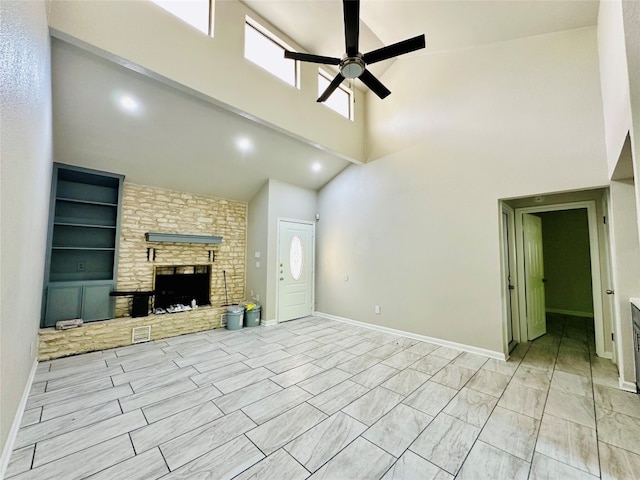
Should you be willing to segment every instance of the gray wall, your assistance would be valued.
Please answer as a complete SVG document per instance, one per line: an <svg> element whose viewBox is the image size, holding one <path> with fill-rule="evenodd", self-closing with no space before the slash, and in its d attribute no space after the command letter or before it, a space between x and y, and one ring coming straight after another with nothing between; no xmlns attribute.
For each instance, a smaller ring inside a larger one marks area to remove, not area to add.
<svg viewBox="0 0 640 480"><path fill-rule="evenodd" d="M51 96L49 39L44 1L1 1L0 7L0 108L2 115L0 133L0 228L1 234L0 263L0 448L4 448L31 370L35 360L40 313L52 163L51 154Z"/></svg>
<svg viewBox="0 0 640 480"><path fill-rule="evenodd" d="M536 214L542 219L544 270L547 281L545 285L545 301L547 310L573 312L578 315L593 316L593 303L592 280L588 223L587 213L586 209L577 209Z"/></svg>

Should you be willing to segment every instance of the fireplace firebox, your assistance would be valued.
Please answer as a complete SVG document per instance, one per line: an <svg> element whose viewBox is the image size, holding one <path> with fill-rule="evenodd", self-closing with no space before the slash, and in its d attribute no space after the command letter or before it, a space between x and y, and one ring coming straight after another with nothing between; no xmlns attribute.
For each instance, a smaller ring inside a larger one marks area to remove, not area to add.
<svg viewBox="0 0 640 480"><path fill-rule="evenodd" d="M194 299L198 306L206 305L210 305L210 293L211 269L209 265L184 265L182 266L159 266L155 268L154 288L155 294L154 307L157 309L165 309L172 306L179 305L191 305Z"/></svg>

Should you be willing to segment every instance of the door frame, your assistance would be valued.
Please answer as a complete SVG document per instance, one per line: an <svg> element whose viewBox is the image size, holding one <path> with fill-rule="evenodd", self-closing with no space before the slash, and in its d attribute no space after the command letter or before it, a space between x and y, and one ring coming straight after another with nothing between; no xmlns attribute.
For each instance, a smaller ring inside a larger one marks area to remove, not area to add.
<svg viewBox="0 0 640 480"><path fill-rule="evenodd" d="M507 261L511 268L511 283L514 287L513 294L511 294L511 310L512 334L514 343L517 344L521 340L520 329L520 317L518 287L518 281L516 257L515 226L515 213L513 208L502 201L500 213L500 233L502 293L501 295L503 304L503 348L505 352L509 352L508 324L509 318L509 303L507 297L507 289L504 287L508 285L509 280L505 275L507 268ZM507 217L507 231L505 232L502 217L505 213ZM505 233L509 243L505 245Z"/></svg>
<svg viewBox="0 0 640 480"><path fill-rule="evenodd" d="M280 323L280 286L279 275L281 228L282 222L295 223L307 225L311 225L312 229L311 247L312 249L311 255L312 259L312 263L311 267L312 271L311 280L311 314L315 311L315 256L316 251L315 247L316 225L314 221L303 220L285 217L277 217L276 240L276 248L274 277L275 283L275 313L276 323Z"/></svg>
<svg viewBox="0 0 640 480"><path fill-rule="evenodd" d="M611 358L611 354L606 352L604 344L604 317L602 293L602 284L600 254L600 246L596 204L595 200L519 208L515 209L516 249L516 259L518 282L517 288L519 300L520 334L527 331L526 304L524 282L524 243L521 234L523 230L523 214L582 209L587 209L592 282L592 292L594 315L594 323L596 346L596 354L600 357ZM524 335L525 339L521 334L520 341L528 341L528 337Z"/></svg>

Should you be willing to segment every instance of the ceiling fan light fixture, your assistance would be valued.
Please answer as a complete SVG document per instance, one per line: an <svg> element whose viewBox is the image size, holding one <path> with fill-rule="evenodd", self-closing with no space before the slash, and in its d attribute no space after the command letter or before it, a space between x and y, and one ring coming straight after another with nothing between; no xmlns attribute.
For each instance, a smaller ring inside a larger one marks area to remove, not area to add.
<svg viewBox="0 0 640 480"><path fill-rule="evenodd" d="M365 64L360 55L359 53L357 57L346 57L341 61L340 66L340 72L342 76L348 79L352 79L357 78L365 71Z"/></svg>

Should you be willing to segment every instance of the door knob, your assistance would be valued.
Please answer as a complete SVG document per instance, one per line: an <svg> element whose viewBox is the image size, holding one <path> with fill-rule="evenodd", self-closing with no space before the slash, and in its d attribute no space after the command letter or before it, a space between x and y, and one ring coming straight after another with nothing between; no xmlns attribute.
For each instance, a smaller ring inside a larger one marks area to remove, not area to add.
<svg viewBox="0 0 640 480"><path fill-rule="evenodd" d="M611 295L615 293L614 290L608 289L606 290L606 294Z"/></svg>

